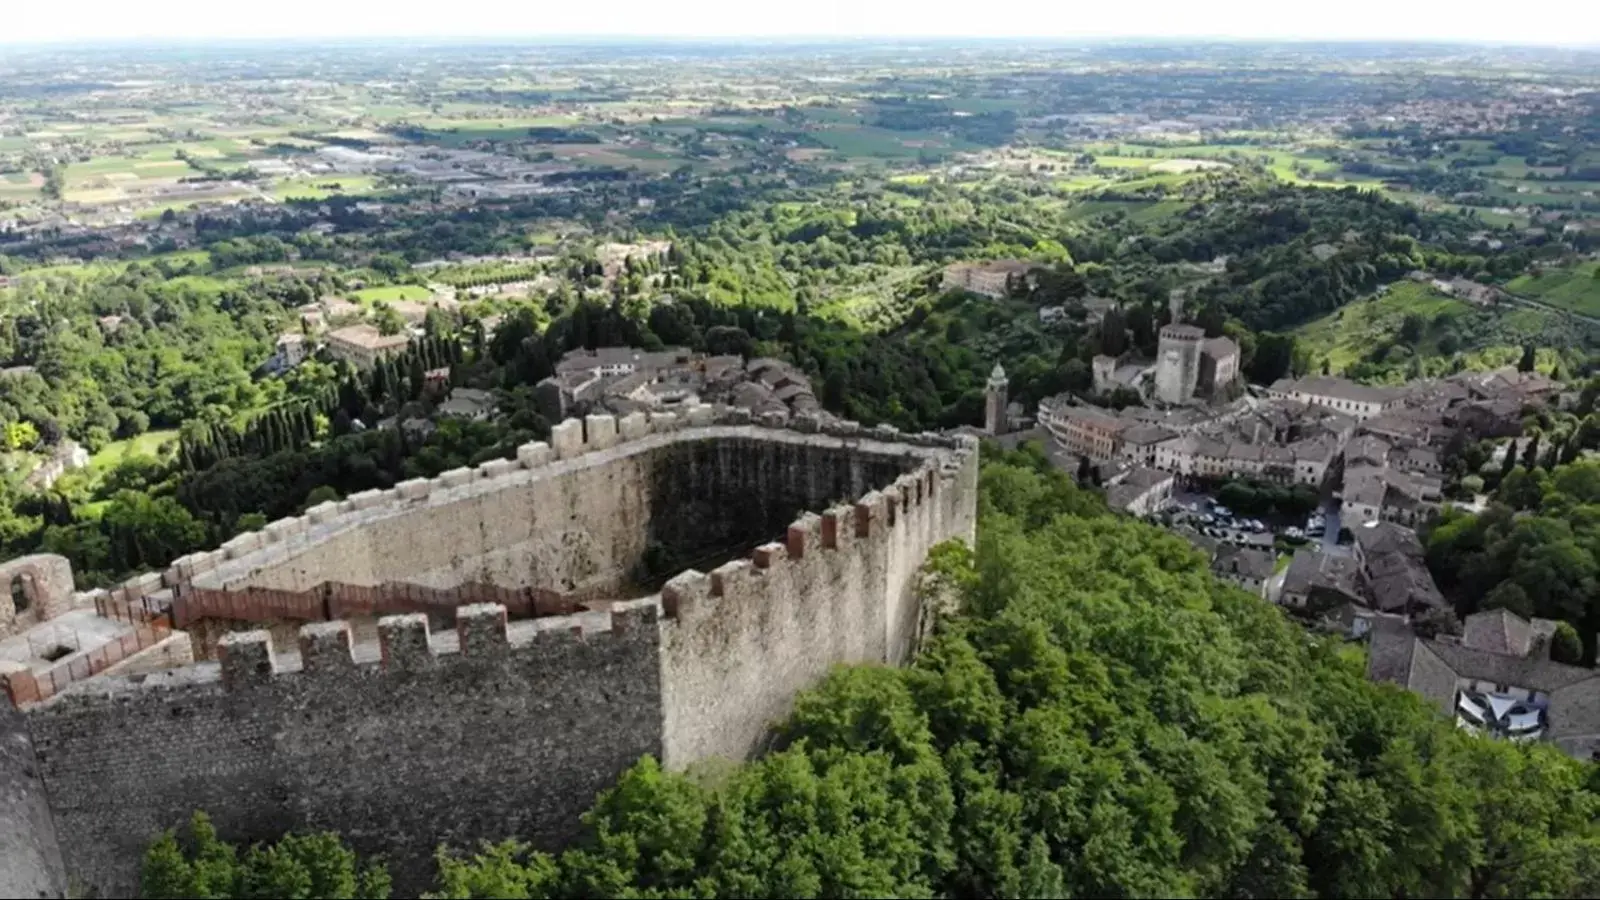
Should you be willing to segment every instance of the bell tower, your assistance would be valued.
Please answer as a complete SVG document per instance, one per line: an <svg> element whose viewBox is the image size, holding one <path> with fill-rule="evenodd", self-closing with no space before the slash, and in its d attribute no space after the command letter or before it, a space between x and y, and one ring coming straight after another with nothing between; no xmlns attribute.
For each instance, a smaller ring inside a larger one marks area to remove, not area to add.
<svg viewBox="0 0 1600 900"><path fill-rule="evenodd" d="M1002 366L997 361L987 382L985 392L985 415L984 430L991 435L1004 434L1008 429L1006 418L1006 411L1008 400L1008 379Z"/></svg>

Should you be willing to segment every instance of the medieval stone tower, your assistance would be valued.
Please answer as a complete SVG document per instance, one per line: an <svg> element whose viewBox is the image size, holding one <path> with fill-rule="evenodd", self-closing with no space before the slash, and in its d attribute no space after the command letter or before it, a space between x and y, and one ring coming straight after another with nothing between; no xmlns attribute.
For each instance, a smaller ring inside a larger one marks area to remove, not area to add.
<svg viewBox="0 0 1600 900"><path fill-rule="evenodd" d="M1194 325L1171 324L1162 328L1159 334L1158 358L1156 376L1156 398L1163 402L1173 404L1184 403L1194 396L1199 380L1201 355L1204 331Z"/></svg>
<svg viewBox="0 0 1600 900"><path fill-rule="evenodd" d="M987 383L985 393L985 417L984 430L988 433L994 435L1004 434L1008 429L1006 418L1006 412L1008 400L1008 379L1002 366L996 362Z"/></svg>

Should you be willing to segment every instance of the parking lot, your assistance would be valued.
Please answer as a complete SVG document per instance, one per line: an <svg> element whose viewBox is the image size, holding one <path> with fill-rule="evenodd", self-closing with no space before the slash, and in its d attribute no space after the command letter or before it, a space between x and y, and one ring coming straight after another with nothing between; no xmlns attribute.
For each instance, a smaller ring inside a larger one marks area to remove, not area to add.
<svg viewBox="0 0 1600 900"><path fill-rule="evenodd" d="M1201 534L1219 541L1271 550L1280 536L1296 541L1322 544L1324 549L1336 549L1340 524L1337 504L1327 504L1305 519L1282 517L1257 518L1240 514L1219 505L1207 494L1175 491L1167 511L1173 524L1191 527Z"/></svg>

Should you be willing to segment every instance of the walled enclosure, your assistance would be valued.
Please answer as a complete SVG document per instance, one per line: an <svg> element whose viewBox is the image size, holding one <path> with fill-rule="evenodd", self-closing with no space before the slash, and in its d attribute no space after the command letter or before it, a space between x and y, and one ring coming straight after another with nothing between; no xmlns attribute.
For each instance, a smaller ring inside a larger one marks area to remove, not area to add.
<svg viewBox="0 0 1600 900"><path fill-rule="evenodd" d="M454 632L430 633L425 615L389 616L378 623L379 646L353 645L346 622L321 622L301 628L298 651L275 655L264 631L223 637L219 661L129 678L98 676L27 709L24 715L70 881L106 896L128 896L150 837L203 807L229 840L264 840L296 827L337 829L362 852L386 854L401 892L426 887L434 846L520 836L552 849L571 839L595 795L646 752L677 769L713 756L745 759L802 690L839 662L901 662L914 647L921 616L915 574L933 543L973 537L977 461L975 442L805 420L750 425L743 411L698 407L681 416L594 416L557 425L550 442L524 446L517 457L352 497L180 561L163 575L178 622L189 591L267 587L301 590L331 580L360 584L397 580L444 587L470 579L517 587L553 587L601 599L638 580L646 558L694 559L718 552L741 556L706 573L684 570L652 596L596 604L591 613L508 622L504 607L486 604L459 609Z"/></svg>

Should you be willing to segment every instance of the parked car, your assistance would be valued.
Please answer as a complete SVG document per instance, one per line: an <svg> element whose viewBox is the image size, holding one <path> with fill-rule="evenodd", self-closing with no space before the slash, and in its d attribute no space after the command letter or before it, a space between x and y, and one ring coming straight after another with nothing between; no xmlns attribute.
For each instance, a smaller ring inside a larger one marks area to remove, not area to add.
<svg viewBox="0 0 1600 900"><path fill-rule="evenodd" d="M1291 526L1285 530L1285 535L1290 538L1298 539L1305 536L1301 529L1297 527Z"/></svg>
<svg viewBox="0 0 1600 900"><path fill-rule="evenodd" d="M1233 514L1227 507L1220 505L1214 505L1211 512L1218 517L1227 518L1231 518Z"/></svg>

